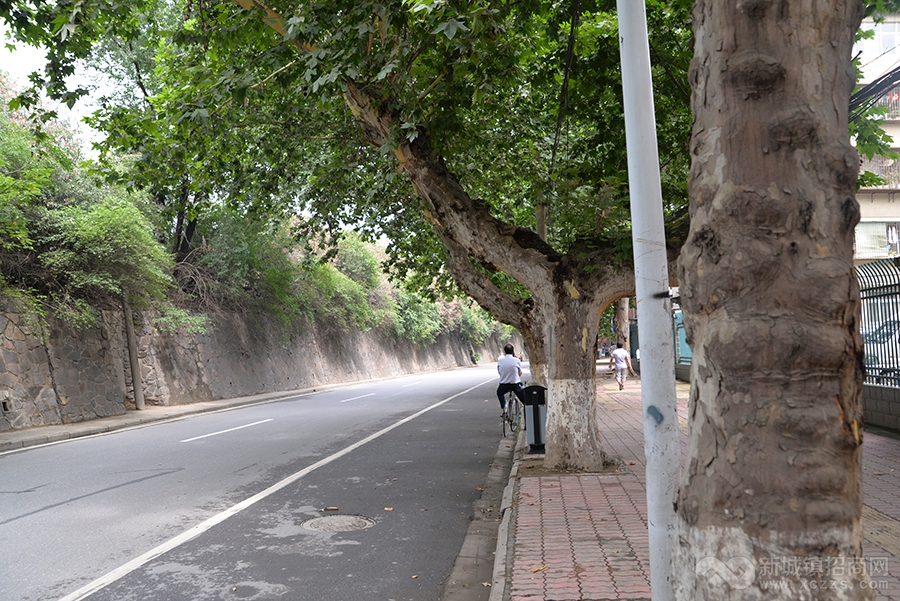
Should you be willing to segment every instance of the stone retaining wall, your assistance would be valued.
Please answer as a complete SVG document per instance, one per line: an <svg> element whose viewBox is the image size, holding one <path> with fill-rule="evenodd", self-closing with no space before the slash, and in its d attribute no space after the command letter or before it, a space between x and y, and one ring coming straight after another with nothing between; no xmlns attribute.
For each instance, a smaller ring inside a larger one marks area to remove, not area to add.
<svg viewBox="0 0 900 601"><path fill-rule="evenodd" d="M484 362L493 362L502 352L504 341L495 336L477 350L457 337L443 336L428 346L414 345L406 341L391 339L377 332L340 332L319 328L286 338L281 327L263 320L232 315L222 316L203 336L166 335L153 329L148 314L135 314L144 395L146 404L171 405L313 387L325 384L356 381L472 365L472 352L480 353ZM0 307L0 431L88 420L122 413L135 407L122 312L104 311L96 327L79 331L51 317L44 326L8 307Z"/></svg>
<svg viewBox="0 0 900 601"><path fill-rule="evenodd" d="M0 386L0 431L59 423L63 420L59 402L53 386L47 349L42 342L43 331L28 320L17 314L0 313Z"/></svg>

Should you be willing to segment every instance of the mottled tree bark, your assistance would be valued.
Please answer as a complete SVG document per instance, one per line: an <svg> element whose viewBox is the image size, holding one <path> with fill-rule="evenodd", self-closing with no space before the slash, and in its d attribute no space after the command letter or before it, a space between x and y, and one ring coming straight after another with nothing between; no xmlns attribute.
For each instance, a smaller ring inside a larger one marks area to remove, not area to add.
<svg viewBox="0 0 900 601"><path fill-rule="evenodd" d="M699 0L694 8L695 56L691 70L695 122L692 134L691 231L680 259L680 292L686 328L693 350L689 450L677 503L679 524L674 575L677 599L685 600L871 599L871 593L856 570L830 571L837 564L859 567L862 552L861 513L862 342L859 333L859 292L852 260L853 233L860 213L853 193L859 159L848 138L848 100L854 81L850 51L862 12L861 2L850 0L738 0L734 2Z"/></svg>
<svg viewBox="0 0 900 601"><path fill-rule="evenodd" d="M629 297L625 297L618 300L616 304L615 321L616 335L617 343L621 342L624 348L631 351L630 340L629 302Z"/></svg>
<svg viewBox="0 0 900 601"><path fill-rule="evenodd" d="M461 288L501 321L517 328L524 337L534 379L548 388L545 463L554 467L588 470L599 470L607 460L599 438L596 417L595 379L596 337L601 311L614 300L634 292L633 272L615 265L613 248L606 252L562 254L553 249L533 231L502 222L490 214L486 202L470 197L421 133L414 142L401 141L394 153L415 188L425 215L448 250L450 257L448 267ZM376 109L364 90L348 83L346 99L369 141L380 146L387 141L394 123L392 114ZM533 293L531 298L519 301L502 292L474 267L475 263L511 275Z"/></svg>
<svg viewBox="0 0 900 601"><path fill-rule="evenodd" d="M524 337L536 379L548 387L548 415L545 463L553 467L598 470L606 458L597 434L594 379L595 371L595 342L600 313L612 301L634 293L634 273L617 265L615 249L583 249L567 254L557 252L533 231L502 222L491 215L485 202L470 197L431 146L422 130L412 143L402 138L392 151L416 189L426 219L431 223L450 254L449 267L458 285L499 320L517 328ZM344 98L368 141L381 148L396 137L392 135L398 124L386 97L374 102L369 90L353 81L346 81ZM533 298L522 300L507 296L474 268L474 264L509 274L532 292ZM284 36L281 16L271 9L247 0L235 0L241 7L265 11L267 24ZM291 40L300 51L309 52L313 47Z"/></svg>

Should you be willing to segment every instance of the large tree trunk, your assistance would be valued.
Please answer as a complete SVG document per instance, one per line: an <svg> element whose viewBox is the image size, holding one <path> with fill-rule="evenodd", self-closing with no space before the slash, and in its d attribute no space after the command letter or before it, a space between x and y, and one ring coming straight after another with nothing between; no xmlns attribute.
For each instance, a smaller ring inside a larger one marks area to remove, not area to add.
<svg viewBox="0 0 900 601"><path fill-rule="evenodd" d="M554 301L541 304L560 309L545 320L550 349L545 455L545 464L559 468L570 468L599 471L608 458L602 448L596 418L596 336L599 312L595 300L564 289L557 289Z"/></svg>
<svg viewBox="0 0 900 601"><path fill-rule="evenodd" d="M862 344L858 333L859 293L852 261L853 232L860 211L853 194L859 160L848 139L847 106L854 79L849 58L862 7L858 1L806 0L792 2L699 0L694 8L695 56L691 72L695 121L692 140L691 232L680 259L681 303L693 354L689 450L677 503L679 526L674 577L677 598L687 601L706 600L871 599L861 573L861 430Z"/></svg>
<svg viewBox="0 0 900 601"><path fill-rule="evenodd" d="M595 419L595 341L601 311L613 300L634 292L633 272L614 267L614 251L577 257L558 253L532 230L506 224L492 216L485 201L471 198L429 144L424 131L412 142L401 141L394 152L421 200L426 219L432 224L451 256L448 267L461 288L500 320L517 328L524 337L536 380L548 387L548 415L545 462L554 467L590 470L598 470L606 462ZM377 109L363 89L348 83L346 100L371 143L386 144L394 126L393 115ZM473 262L511 275L532 292L532 299L515 300L502 292L473 267Z"/></svg>
<svg viewBox="0 0 900 601"><path fill-rule="evenodd" d="M557 466L595 470L605 462L594 421L594 344L600 313L611 301L634 292L633 272L615 266L615 249L580 249L567 255L557 252L533 231L503 223L491 215L484 200L471 199L427 141L422 131L412 143L401 136L393 152L414 186L422 204L424 217L432 224L450 254L448 267L461 288L501 321L520 329L539 382L546 377L549 390L547 456ZM352 81L345 81L345 100L369 142L381 147L398 140L395 135L398 124L389 98L381 97L376 103L365 88ZM501 271L515 278L535 295L532 299L515 299L505 294L473 267L473 262L492 270ZM234 0L244 8L264 10L267 24L284 36L281 16L275 11L246 0ZM313 47L291 40L303 52L311 51Z"/></svg>

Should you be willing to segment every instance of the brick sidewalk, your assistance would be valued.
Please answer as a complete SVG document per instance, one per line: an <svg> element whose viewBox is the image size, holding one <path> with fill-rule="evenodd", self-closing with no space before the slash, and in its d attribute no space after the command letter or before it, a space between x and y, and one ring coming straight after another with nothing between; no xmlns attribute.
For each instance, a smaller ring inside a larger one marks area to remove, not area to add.
<svg viewBox="0 0 900 601"><path fill-rule="evenodd" d="M508 600L513 601L589 601L650 599L647 519L640 381L629 380L624 391L618 391L615 383L602 368L598 387L601 433L608 452L621 458L630 472L610 475L567 475L521 476L517 485L511 527L512 564L508 569ZM877 592L876 601L900 601L900 479L900 439L867 431L864 448L864 526L866 533L865 554L870 559L886 559L886 573L871 575L883 588ZM689 386L678 384L679 415L686 414ZM686 425L681 418L682 450L686 445Z"/></svg>

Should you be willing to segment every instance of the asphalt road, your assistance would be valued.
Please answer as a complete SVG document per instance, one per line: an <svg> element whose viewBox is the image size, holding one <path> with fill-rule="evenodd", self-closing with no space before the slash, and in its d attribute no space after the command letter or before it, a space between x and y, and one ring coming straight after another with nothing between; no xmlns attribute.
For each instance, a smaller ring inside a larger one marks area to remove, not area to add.
<svg viewBox="0 0 900 601"><path fill-rule="evenodd" d="M466 529L500 441L495 369L490 366L387 380L39 447L0 456L0 599L28 601L126 601L283 600L302 601L400 600L424 601L438 599L465 537ZM326 531L309 529L308 519L332 515L320 526ZM366 528L340 531L357 525L349 516L367 517Z"/></svg>

